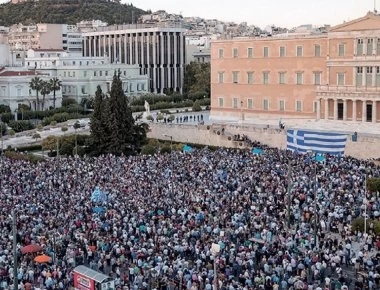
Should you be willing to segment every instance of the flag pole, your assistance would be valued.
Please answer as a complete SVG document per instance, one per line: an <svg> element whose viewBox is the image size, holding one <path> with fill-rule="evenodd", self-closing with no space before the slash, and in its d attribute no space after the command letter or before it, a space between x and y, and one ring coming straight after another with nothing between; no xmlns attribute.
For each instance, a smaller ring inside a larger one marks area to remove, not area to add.
<svg viewBox="0 0 380 290"><path fill-rule="evenodd" d="M366 235L367 231L367 173L366 171L364 185L365 186L364 191L364 232Z"/></svg>

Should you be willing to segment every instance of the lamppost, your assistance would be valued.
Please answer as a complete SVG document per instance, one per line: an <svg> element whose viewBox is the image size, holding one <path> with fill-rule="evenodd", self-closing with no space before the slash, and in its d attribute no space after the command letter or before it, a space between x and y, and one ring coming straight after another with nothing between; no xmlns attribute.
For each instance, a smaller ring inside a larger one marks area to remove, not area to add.
<svg viewBox="0 0 380 290"><path fill-rule="evenodd" d="M241 115L241 123L245 122L244 121L244 117L243 106L243 102L242 99L240 103Z"/></svg>
<svg viewBox="0 0 380 290"><path fill-rule="evenodd" d="M291 160L289 157L288 162L288 173L287 180L288 178L287 195L287 218L288 226L289 230L291 226L290 218L291 212L291 193L292 181L291 183L292 175L291 177L292 173Z"/></svg>
<svg viewBox="0 0 380 290"><path fill-rule="evenodd" d="M1 155L3 155L3 131L4 123L2 121L2 117L0 114L0 129L1 145Z"/></svg>
<svg viewBox="0 0 380 290"><path fill-rule="evenodd" d="M171 167L170 177L171 191L171 195L173 198L173 182L172 178L173 172L173 166L172 147L173 136L172 135L164 134L162 135L165 137L170 138L170 151Z"/></svg>

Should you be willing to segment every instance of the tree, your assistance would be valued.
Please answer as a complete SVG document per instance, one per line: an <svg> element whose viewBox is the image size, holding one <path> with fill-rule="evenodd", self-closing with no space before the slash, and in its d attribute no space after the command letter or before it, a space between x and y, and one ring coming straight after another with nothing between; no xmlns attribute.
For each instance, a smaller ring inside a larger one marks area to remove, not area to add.
<svg viewBox="0 0 380 290"><path fill-rule="evenodd" d="M44 110L45 100L46 95L50 94L51 90L51 87L49 82L43 81L41 89L41 94L43 95L42 106L42 111Z"/></svg>
<svg viewBox="0 0 380 290"><path fill-rule="evenodd" d="M38 77L34 77L30 82L29 85L31 89L36 91L36 99L35 110L39 110L39 93L42 88L43 84L43 80Z"/></svg>
<svg viewBox="0 0 380 290"><path fill-rule="evenodd" d="M37 140L41 138L41 135L38 133L34 133L32 137L33 139Z"/></svg>
<svg viewBox="0 0 380 290"><path fill-rule="evenodd" d="M199 101L197 101L199 100L195 101L192 107L192 111L194 112L201 111L202 109Z"/></svg>
<svg viewBox="0 0 380 290"><path fill-rule="evenodd" d="M185 67L184 85L184 89L187 94L199 92L205 92L208 97L210 94L210 84L211 68L209 63L192 62Z"/></svg>
<svg viewBox="0 0 380 290"><path fill-rule="evenodd" d="M122 82L120 78L120 72L114 74L113 80L110 93L110 97L107 103L108 129L110 133L109 137L109 142L107 147L107 151L116 155L125 154L129 154L135 151L135 137L137 137L135 134L134 119L132 115L132 111L127 98L122 87Z"/></svg>
<svg viewBox="0 0 380 290"><path fill-rule="evenodd" d="M107 104L107 100L105 96L102 91L100 86L98 86L95 94L94 105L94 111L91 118L90 127L91 137L94 148L95 153L99 153L104 152L107 146L108 134L107 119L106 110Z"/></svg>
<svg viewBox="0 0 380 290"><path fill-rule="evenodd" d="M56 91L59 91L61 88L62 84L60 80L56 77L55 77L49 80L50 87L52 92L53 90L53 108L57 107L56 106Z"/></svg>
<svg viewBox="0 0 380 290"><path fill-rule="evenodd" d="M57 137L55 136L48 136L48 137L42 140L42 144L41 144L43 149L45 150L49 150L51 152L57 148Z"/></svg>

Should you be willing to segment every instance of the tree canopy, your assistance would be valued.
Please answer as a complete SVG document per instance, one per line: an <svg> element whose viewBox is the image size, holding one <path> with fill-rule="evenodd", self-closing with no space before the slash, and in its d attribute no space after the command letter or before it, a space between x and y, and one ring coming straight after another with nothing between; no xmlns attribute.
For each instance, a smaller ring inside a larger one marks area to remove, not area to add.
<svg viewBox="0 0 380 290"><path fill-rule="evenodd" d="M185 91L188 95L195 94L200 92L208 97L210 94L210 74L211 76L210 67L210 63L191 62L191 63L187 65L185 69L184 82L184 87Z"/></svg>
<svg viewBox="0 0 380 290"><path fill-rule="evenodd" d="M0 5L0 25L9 26L20 23L27 24L43 23L64 24L75 24L83 20L89 20L98 19L111 25L116 24L131 23L139 18L145 11L134 7L132 4L122 4L105 0L41 0L37 1L28 1L16 4L6 3Z"/></svg>
<svg viewBox="0 0 380 290"><path fill-rule="evenodd" d="M140 151L141 146L145 143L146 137L146 127L142 124L135 124L130 105L122 87L122 82L120 78L120 73L115 73L112 84L109 98L104 95L99 85L98 86L94 102L94 111L91 120L91 133L95 154L110 153L117 155L125 154L129 155Z"/></svg>

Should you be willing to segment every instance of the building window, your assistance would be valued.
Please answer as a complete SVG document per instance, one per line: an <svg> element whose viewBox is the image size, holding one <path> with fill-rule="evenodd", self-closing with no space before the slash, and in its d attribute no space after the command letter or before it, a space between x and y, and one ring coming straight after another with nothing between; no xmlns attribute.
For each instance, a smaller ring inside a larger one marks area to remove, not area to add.
<svg viewBox="0 0 380 290"><path fill-rule="evenodd" d="M86 77L87 77L87 71L83 71L83 76Z"/></svg>
<svg viewBox="0 0 380 290"><path fill-rule="evenodd" d="M321 55L321 48L319 44L316 44L314 47L315 57L320 57Z"/></svg>
<svg viewBox="0 0 380 290"><path fill-rule="evenodd" d="M314 85L320 85L321 83L321 72L314 72Z"/></svg>
<svg viewBox="0 0 380 290"><path fill-rule="evenodd" d="M99 75L101 78L102 74L102 71L99 71Z"/></svg>
<svg viewBox="0 0 380 290"><path fill-rule="evenodd" d="M263 101L263 109L267 111L268 109L269 111L269 100L265 99Z"/></svg>
<svg viewBox="0 0 380 290"><path fill-rule="evenodd" d="M64 71L64 77L66 77L66 71Z"/></svg>
<svg viewBox="0 0 380 290"><path fill-rule="evenodd" d="M233 83L237 84L239 81L239 73L238 71L234 71L233 73L232 71L232 75Z"/></svg>
<svg viewBox="0 0 380 290"><path fill-rule="evenodd" d="M302 112L302 101L297 100L296 103L296 111L298 112Z"/></svg>
<svg viewBox="0 0 380 290"><path fill-rule="evenodd" d="M238 98L233 98L233 104L232 105L234 109L237 109L238 107Z"/></svg>
<svg viewBox="0 0 380 290"><path fill-rule="evenodd" d="M247 108L249 109L253 109L253 100L252 99L248 99L247 102Z"/></svg>
<svg viewBox="0 0 380 290"><path fill-rule="evenodd" d="M86 94L86 87L84 86L82 86L81 89L82 94Z"/></svg>
<svg viewBox="0 0 380 290"><path fill-rule="evenodd" d="M377 55L380 55L380 38L378 38L377 41L377 50L376 48Z"/></svg>
<svg viewBox="0 0 380 290"><path fill-rule="evenodd" d="M247 51L247 56L248 58L252 58L253 56L253 48L248 48Z"/></svg>
<svg viewBox="0 0 380 290"><path fill-rule="evenodd" d="M108 71L105 71L105 76L108 76Z"/></svg>
<svg viewBox="0 0 380 290"><path fill-rule="evenodd" d="M74 78L76 74L76 73L74 70L73 75Z"/></svg>
<svg viewBox="0 0 380 290"><path fill-rule="evenodd" d="M94 76L96 77L97 76L97 72L95 70L94 72Z"/></svg>
<svg viewBox="0 0 380 290"><path fill-rule="evenodd" d="M296 56L298 57L302 57L303 55L303 47L301 46L297 46L296 51Z"/></svg>
<svg viewBox="0 0 380 290"><path fill-rule="evenodd" d="M357 39L357 54L358 56L362 56L363 54L363 39Z"/></svg>
<svg viewBox="0 0 380 290"><path fill-rule="evenodd" d="M218 100L218 104L220 108L223 108L224 106L224 99L221 97L219 97Z"/></svg>
<svg viewBox="0 0 380 290"><path fill-rule="evenodd" d="M280 49L280 57L285 57L286 55L286 50L284 46L281 46Z"/></svg>
<svg viewBox="0 0 380 290"><path fill-rule="evenodd" d="M247 75L247 83L249 84L253 84L254 80L253 82L253 76L254 78L253 72L248 72Z"/></svg>
<svg viewBox="0 0 380 290"><path fill-rule="evenodd" d="M279 110L281 111L285 111L285 101L284 100L280 100L279 103Z"/></svg>
<svg viewBox="0 0 380 290"><path fill-rule="evenodd" d="M233 48L233 58L238 58L238 48Z"/></svg>
<svg viewBox="0 0 380 290"><path fill-rule="evenodd" d="M345 73L338 73L337 78L337 85L340 86L344 86L345 84Z"/></svg>
<svg viewBox="0 0 380 290"><path fill-rule="evenodd" d="M378 65L376 68L376 86L380 86L380 68Z"/></svg>
<svg viewBox="0 0 380 290"><path fill-rule="evenodd" d="M339 44L338 49L338 55L341 57L345 56L345 44Z"/></svg>
<svg viewBox="0 0 380 290"><path fill-rule="evenodd" d="M220 83L224 83L224 72L219 72L218 75L218 82Z"/></svg>
<svg viewBox="0 0 380 290"><path fill-rule="evenodd" d="M356 86L362 86L363 82L363 67L357 67L356 70Z"/></svg>
<svg viewBox="0 0 380 290"><path fill-rule="evenodd" d="M263 55L266 59L269 55L269 48L268 47L264 47L263 50Z"/></svg>
<svg viewBox="0 0 380 290"><path fill-rule="evenodd" d="M263 84L269 84L269 72L263 72Z"/></svg>
<svg viewBox="0 0 380 290"><path fill-rule="evenodd" d="M373 53L373 39L371 38L369 39L367 39L367 55L372 55Z"/></svg>
<svg viewBox="0 0 380 290"><path fill-rule="evenodd" d="M298 72L297 74L296 72L296 84L298 85L302 85L303 83L303 74L302 72Z"/></svg>
<svg viewBox="0 0 380 290"><path fill-rule="evenodd" d="M219 54L218 55L219 59L223 58L224 56L224 50L220 48L219 50Z"/></svg>
<svg viewBox="0 0 380 290"><path fill-rule="evenodd" d="M317 111L318 101L314 101L313 104L313 112L316 113Z"/></svg>
<svg viewBox="0 0 380 290"><path fill-rule="evenodd" d="M285 84L285 77L286 73L284 72L280 72L279 75L279 84Z"/></svg>
<svg viewBox="0 0 380 290"><path fill-rule="evenodd" d="M372 83L372 79L373 67L367 67L366 70L366 86L370 86L374 85Z"/></svg>

